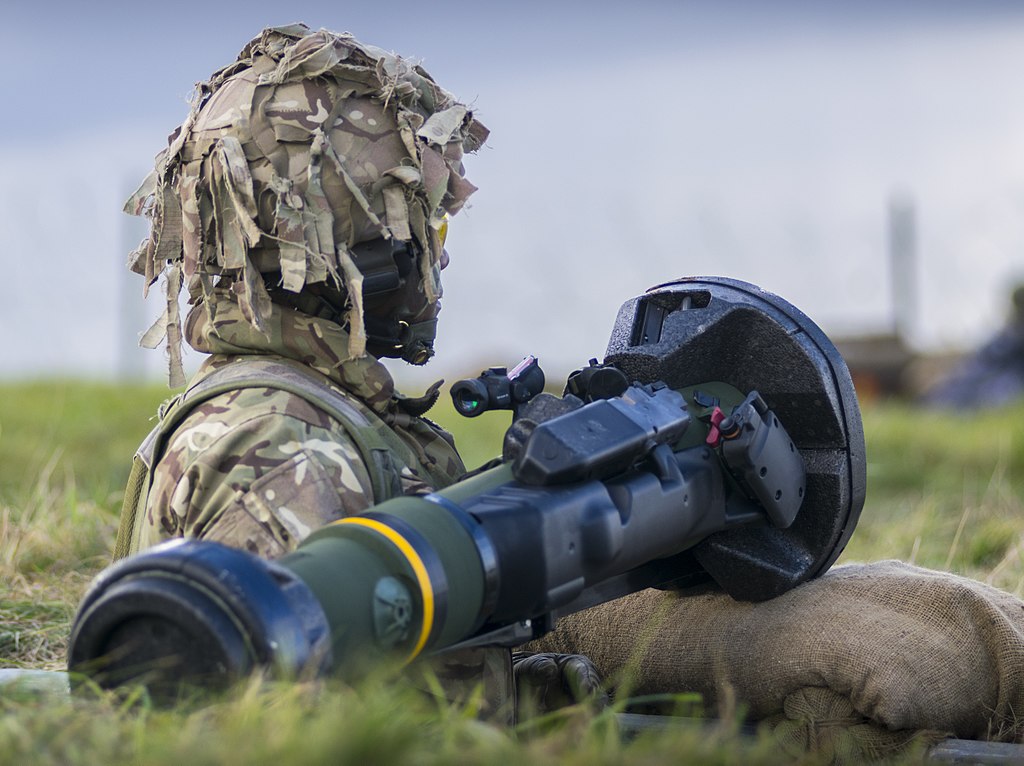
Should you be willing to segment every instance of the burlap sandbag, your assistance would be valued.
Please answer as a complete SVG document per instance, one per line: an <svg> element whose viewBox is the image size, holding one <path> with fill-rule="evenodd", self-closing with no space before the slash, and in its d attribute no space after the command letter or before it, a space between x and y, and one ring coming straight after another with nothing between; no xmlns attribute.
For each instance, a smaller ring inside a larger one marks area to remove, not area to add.
<svg viewBox="0 0 1024 766"><path fill-rule="evenodd" d="M772 601L758 604L736 602L719 592L685 598L651 589L561 620L553 633L529 647L534 650L579 653L589 656L605 676L634 695L694 691L701 693L711 709L733 699L754 718L781 722L780 734L808 748L827 744L867 755L882 755L907 743L911 732L981 739L1015 739L1022 733L1014 711L1024 711L1024 602L981 583L892 561L843 566Z"/></svg>

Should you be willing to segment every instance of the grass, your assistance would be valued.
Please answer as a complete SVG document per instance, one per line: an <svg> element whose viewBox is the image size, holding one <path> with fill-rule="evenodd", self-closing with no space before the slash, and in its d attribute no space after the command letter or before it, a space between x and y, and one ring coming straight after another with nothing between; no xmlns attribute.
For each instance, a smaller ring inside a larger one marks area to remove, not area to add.
<svg viewBox="0 0 1024 766"><path fill-rule="evenodd" d="M39 705L28 698L0 701L0 741L4 746L0 759L8 763L96 764L101 763L191 764L300 764L329 762L333 764L473 764L486 763L581 766L621 763L654 764L679 761L679 753L687 753L695 764L775 764L779 755L768 739L738 739L733 728L686 728L632 739L624 738L611 712L594 716L572 711L563 716L556 733L528 737L478 722L464 710L434 703L414 690L396 683L366 684L356 689L335 683L280 686L256 680L225 700L199 707L169 711L151 708L141 699L125 699L109 695Z"/></svg>
<svg viewBox="0 0 1024 766"><path fill-rule="evenodd" d="M1020 596L1024 594L1024 435L1024 408L1019 407L980 413L952 413L891 406L869 408L864 414L868 454L868 496L862 518L842 560L870 560L891 557L934 568L950 570L989 582Z"/></svg>
<svg viewBox="0 0 1024 766"><path fill-rule="evenodd" d="M94 693L60 702L28 693L0 693L0 763L247 763L262 762L413 763L606 764L779 762L778 746L768 735L741 739L730 724L623 737L612 711L599 714L573 707L518 733L481 724L465 709L437 704L397 683L366 682L354 688L333 681L283 686L256 679L234 695L201 707L159 711L132 693ZM73 611L89 581L108 561L130 458L167 391L161 387L138 387L59 381L0 385L0 667L61 669ZM1022 596L1024 585L1024 407L983 414L942 414L884 405L864 412L869 456L869 494L862 520L842 560L903 559L976 577ZM488 414L475 421L462 420L443 404L432 416L454 431L470 466L497 455L508 415Z"/></svg>

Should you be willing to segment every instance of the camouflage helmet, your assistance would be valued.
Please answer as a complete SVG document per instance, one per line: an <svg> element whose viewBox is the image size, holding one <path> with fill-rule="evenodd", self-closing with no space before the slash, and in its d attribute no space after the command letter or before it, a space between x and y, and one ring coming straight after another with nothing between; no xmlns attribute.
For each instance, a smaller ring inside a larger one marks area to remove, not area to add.
<svg viewBox="0 0 1024 766"><path fill-rule="evenodd" d="M145 291L165 272L167 308L141 342L153 348L166 338L173 384L182 383L179 290L186 283L191 305L201 305L215 317L218 301L232 300L252 326L261 332L275 301L315 314L316 307L331 306L349 333L349 357L390 355L421 363L431 354L443 247L438 232L476 189L463 177L462 156L483 144L488 130L418 65L344 35L298 25L264 30L242 50L236 61L198 85L190 113L156 159L155 168L124 207L126 212L151 218L151 234L130 257L129 268L145 277ZM408 331L418 321L420 332Z"/></svg>

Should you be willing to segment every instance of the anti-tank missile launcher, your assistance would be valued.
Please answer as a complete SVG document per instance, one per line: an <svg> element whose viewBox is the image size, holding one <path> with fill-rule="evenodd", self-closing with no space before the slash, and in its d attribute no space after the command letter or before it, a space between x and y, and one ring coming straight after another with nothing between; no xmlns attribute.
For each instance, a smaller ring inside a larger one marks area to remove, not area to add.
<svg viewBox="0 0 1024 766"><path fill-rule="evenodd" d="M263 666L289 677L305 672L351 672L383 654L407 659L456 646L521 643L550 629L559 616L650 586L685 589L711 582L738 599L763 601L827 570L846 544L859 516L865 492L864 444L856 398L845 363L820 329L788 302L748 284L714 277L669 282L627 302L620 310L603 365L583 369L561 399L545 395L517 402L502 464L433 494L397 498L313 532L294 552L273 563L210 542L174 541L117 564L99 575L80 607L73 627L69 666L108 686L142 679L159 689L185 681L220 686Z"/></svg>

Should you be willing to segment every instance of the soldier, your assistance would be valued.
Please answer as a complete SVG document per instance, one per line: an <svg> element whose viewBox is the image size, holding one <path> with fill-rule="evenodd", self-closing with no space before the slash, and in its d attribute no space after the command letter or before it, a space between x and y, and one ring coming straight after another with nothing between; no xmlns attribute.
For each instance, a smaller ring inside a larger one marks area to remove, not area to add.
<svg viewBox="0 0 1024 766"><path fill-rule="evenodd" d="M166 312L142 339L150 348L166 338L172 387L182 385L181 342L209 355L190 385L190 393L213 384L226 391L185 394L164 411L164 421L183 411L162 442L143 445L153 466L148 502L124 529L119 556L177 535L218 541L269 557L280 556L315 527L383 500L382 495L450 484L465 471L448 435L420 417L436 399L436 387L420 400L399 396L378 357L400 357L420 365L431 356L441 291L440 272L448 258L443 248L448 216L456 214L475 189L463 176L462 155L482 145L487 129L421 69L352 38L297 26L266 30L245 47L236 61L200 85L191 112L125 209L152 218L152 232L128 264L150 284L166 273ZM345 413L334 419L301 394L309 389ZM178 313L179 290L185 286L191 308L182 326Z"/></svg>
<svg viewBox="0 0 1024 766"><path fill-rule="evenodd" d="M397 357L422 365L433 353L448 221L476 189L463 175L462 154L476 150L488 136L485 127L421 68L351 37L295 26L265 30L243 49L237 60L200 85L192 109L125 210L152 218L151 234L129 263L150 284L166 273L166 310L142 342L151 347L166 338L172 386L182 385L181 341L208 355L186 392L163 409L161 424L139 450L119 532L116 558L181 536L220 542L272 559L292 550L311 530L399 494L447 486L465 471L449 435L422 416L437 398L437 385L419 399L400 396L379 357ZM496 713L511 696L507 651L461 654L448 664L476 680L486 664L489 713ZM182 326L178 313L179 289L186 287L191 308Z"/></svg>
<svg viewBox="0 0 1024 766"><path fill-rule="evenodd" d="M172 385L182 385L181 342L209 355L184 395L172 399L136 457L114 555L121 557L163 540L183 536L222 542L272 559L293 549L312 529L400 494L449 485L465 470L449 436L422 417L437 397L436 385L423 398L402 397L378 357L399 357L418 365L430 358L439 306L446 226L475 189L463 175L462 156L480 147L488 134L478 120L418 66L350 37L296 26L265 30L207 82L127 210L152 218L152 233L129 264L151 284L166 273L166 312L142 340L153 347L166 338ZM632 683L643 692L700 690L709 701L739 698L759 717L783 717L795 742L813 745L849 732L850 752L875 756L899 749L923 729L979 737L998 726L1010 737L1018 730L1012 711L1024 708L1024 604L974 582L891 564L840 569L764 605L738 604L717 593L685 599L648 591L567 619L535 649L558 652L519 663L525 677L594 690L597 672L579 653L591 655L607 675L637 666ZM508 719L514 694L508 651L488 650L446 658L441 676L485 683L485 713ZM191 308L183 324L177 310L180 288L186 287Z"/></svg>

